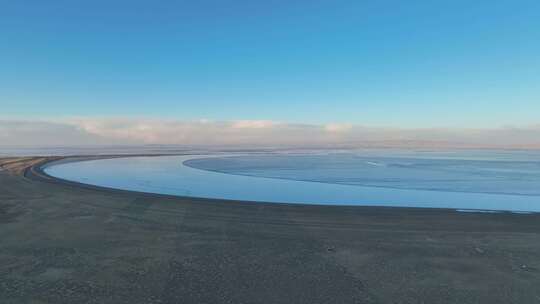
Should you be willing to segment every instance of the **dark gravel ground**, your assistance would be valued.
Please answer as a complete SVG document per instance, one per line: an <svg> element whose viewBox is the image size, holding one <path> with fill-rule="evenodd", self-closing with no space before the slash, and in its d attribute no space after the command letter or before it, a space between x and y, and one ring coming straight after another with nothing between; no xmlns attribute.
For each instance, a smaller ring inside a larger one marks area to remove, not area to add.
<svg viewBox="0 0 540 304"><path fill-rule="evenodd" d="M540 215L460 213L450 210L356 207L342 207L265 204L169 197L82 187L42 178L30 170L25 177L0 171L0 303L323 303L540 303Z"/></svg>

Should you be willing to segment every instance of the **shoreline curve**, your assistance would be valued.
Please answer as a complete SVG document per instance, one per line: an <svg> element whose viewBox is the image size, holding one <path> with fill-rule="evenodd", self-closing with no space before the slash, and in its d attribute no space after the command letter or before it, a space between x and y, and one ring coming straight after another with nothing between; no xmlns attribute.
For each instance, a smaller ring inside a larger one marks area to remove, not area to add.
<svg viewBox="0 0 540 304"><path fill-rule="evenodd" d="M25 178L35 179L81 188L112 193L137 194L147 197L160 198L174 198L219 203L226 203L270 205L318 207L333 208L354 208L416 210L435 210L460 213L474 213L489 214L487 213L524 215L529 214L540 214L540 212L534 211L508 210L486 209L481 208L443 207L405 206L379 205L322 204L301 202L297 203L285 202L260 201L236 199L218 198L159 193L124 189L97 185L65 179L48 174L44 169L57 164L87 161L118 158L145 157L178 156L201 156L205 158L209 156L206 154L132 154L128 155L100 155L78 156L69 156L53 157L47 158L43 161L26 168L23 174ZM223 174L230 174L218 171L195 168L184 164L187 160L181 164L193 169ZM259 177L247 175L238 175L254 178ZM312 181L300 181L310 183Z"/></svg>

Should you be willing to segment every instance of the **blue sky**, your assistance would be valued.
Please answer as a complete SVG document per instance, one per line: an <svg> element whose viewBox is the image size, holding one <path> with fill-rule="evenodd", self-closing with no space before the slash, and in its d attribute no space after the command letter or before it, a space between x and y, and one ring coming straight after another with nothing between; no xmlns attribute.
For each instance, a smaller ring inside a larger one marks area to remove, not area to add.
<svg viewBox="0 0 540 304"><path fill-rule="evenodd" d="M341 0L279 1L184 1L130 0L56 1L0 1L0 118L49 119L64 117L140 117L154 119L197 120L267 120L291 123L324 124L333 123L404 128L430 128L434 127L483 128L536 125L540 123L540 1L345 1Z"/></svg>

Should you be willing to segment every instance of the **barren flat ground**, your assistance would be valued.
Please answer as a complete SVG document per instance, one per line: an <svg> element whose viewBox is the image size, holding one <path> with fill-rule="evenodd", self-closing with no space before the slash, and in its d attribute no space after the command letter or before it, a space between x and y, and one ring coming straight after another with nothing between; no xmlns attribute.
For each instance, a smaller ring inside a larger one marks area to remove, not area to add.
<svg viewBox="0 0 540 304"><path fill-rule="evenodd" d="M434 209L352 207L269 204L172 197L102 189L61 182L41 175L39 169L25 169L41 162L44 158L0 159L0 303L506 303L540 303L540 214L484 213L462 213L450 210Z"/></svg>

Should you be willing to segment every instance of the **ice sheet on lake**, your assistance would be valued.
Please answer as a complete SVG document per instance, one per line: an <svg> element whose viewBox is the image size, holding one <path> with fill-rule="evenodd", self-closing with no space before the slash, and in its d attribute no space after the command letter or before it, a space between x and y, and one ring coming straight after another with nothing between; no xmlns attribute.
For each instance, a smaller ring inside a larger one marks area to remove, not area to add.
<svg viewBox="0 0 540 304"><path fill-rule="evenodd" d="M349 153L323 155L257 155L209 158L189 160L184 163L195 168L232 174L327 183L401 189L504 194L525 195L540 195L540 161L533 159L527 160L520 158L516 160L508 159L492 159L420 158L384 156L366 156Z"/></svg>

